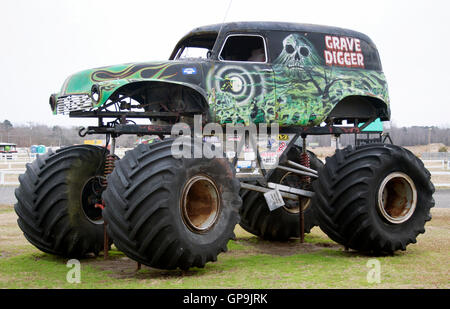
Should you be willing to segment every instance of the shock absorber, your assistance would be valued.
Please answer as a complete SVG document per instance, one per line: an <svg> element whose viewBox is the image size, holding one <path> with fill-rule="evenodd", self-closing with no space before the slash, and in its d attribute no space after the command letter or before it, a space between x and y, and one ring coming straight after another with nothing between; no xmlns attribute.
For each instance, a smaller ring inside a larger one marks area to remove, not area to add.
<svg viewBox="0 0 450 309"><path fill-rule="evenodd" d="M106 155L104 167L104 176L102 180L102 184L104 190L107 186L107 176L113 172L115 165L116 157L114 153L115 153L115 147L116 137L112 136L111 148L110 153ZM109 243L109 239L106 226L107 224L106 220L104 220L104 259L108 258ZM102 209L106 208L105 207L105 203L102 199L101 204L96 204L96 207L100 207Z"/></svg>
<svg viewBox="0 0 450 309"><path fill-rule="evenodd" d="M110 153L106 155L105 159L104 168L104 177L102 181L103 190L104 189L106 189L107 185L107 176L113 172L115 166L115 162L117 157L115 155L116 137L112 135L111 142Z"/></svg>
<svg viewBox="0 0 450 309"><path fill-rule="evenodd" d="M299 230L300 242L303 243L304 241L304 210L302 201L300 198L299 203ZM302 152L300 156L300 164L304 166L309 168L310 166L310 159L308 154L306 150L306 136L302 136ZM311 178L308 176L301 176L301 180L303 187L303 189L309 189L310 187L311 182Z"/></svg>
<svg viewBox="0 0 450 309"><path fill-rule="evenodd" d="M107 184L107 176L112 173L113 169L114 170L116 158L115 155L108 154L105 158L104 168L103 177L101 178L100 183L102 187L102 191L106 190ZM105 208L105 204L103 200L100 201L95 204L95 207L103 210Z"/></svg>
<svg viewBox="0 0 450 309"><path fill-rule="evenodd" d="M306 138L303 138L303 141L302 152L300 156L300 164L306 167L310 168L310 158L306 150ZM307 176L302 176L301 179L302 183L309 187L309 186L311 183L311 177Z"/></svg>
<svg viewBox="0 0 450 309"><path fill-rule="evenodd" d="M104 177L102 180L102 184L103 188L106 188L107 186L107 176L113 172L115 166L116 156L112 154L108 154L107 156L106 154L104 169Z"/></svg>

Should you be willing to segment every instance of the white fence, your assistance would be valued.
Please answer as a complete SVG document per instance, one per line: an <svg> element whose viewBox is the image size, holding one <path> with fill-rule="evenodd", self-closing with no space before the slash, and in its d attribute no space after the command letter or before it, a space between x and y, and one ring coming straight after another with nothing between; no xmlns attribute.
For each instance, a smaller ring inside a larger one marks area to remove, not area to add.
<svg viewBox="0 0 450 309"><path fill-rule="evenodd" d="M427 169L449 169L450 171L450 160L422 160L424 164Z"/></svg>
<svg viewBox="0 0 450 309"><path fill-rule="evenodd" d="M450 159L450 153L448 152L425 152L421 154L421 159L424 160L442 160L449 161Z"/></svg>
<svg viewBox="0 0 450 309"><path fill-rule="evenodd" d="M447 159L447 155L445 152L441 157L445 158L443 159L422 159L423 162L425 166L430 172L432 176L450 176L450 160ZM450 187L450 183L434 183L435 188L446 187Z"/></svg>
<svg viewBox="0 0 450 309"><path fill-rule="evenodd" d="M0 161L0 165L2 169L18 169L18 166L23 167L25 167L26 164L32 162L30 161L5 161L7 162Z"/></svg>
<svg viewBox="0 0 450 309"><path fill-rule="evenodd" d="M22 154L20 155L4 155L0 157L0 163L17 162L30 162L34 160L36 158L26 154Z"/></svg>
<svg viewBox="0 0 450 309"><path fill-rule="evenodd" d="M24 170L0 170L0 185L17 185L19 184L18 177L26 171ZM14 180L6 179L8 178L7 175L17 175L17 177L12 177L10 178L14 178Z"/></svg>
<svg viewBox="0 0 450 309"><path fill-rule="evenodd" d="M19 185L18 177L25 172L25 165L35 160L37 155L26 152L19 152L10 155L12 156L0 156L0 185ZM116 153L119 157L123 157L126 151L132 148L117 148ZM55 151L55 147L53 150Z"/></svg>
<svg viewBox="0 0 450 309"><path fill-rule="evenodd" d="M0 158L0 185L18 185L19 183L18 179L19 175L25 173L25 165L33 161L34 159L29 153L24 151L17 152L19 153L3 154Z"/></svg>

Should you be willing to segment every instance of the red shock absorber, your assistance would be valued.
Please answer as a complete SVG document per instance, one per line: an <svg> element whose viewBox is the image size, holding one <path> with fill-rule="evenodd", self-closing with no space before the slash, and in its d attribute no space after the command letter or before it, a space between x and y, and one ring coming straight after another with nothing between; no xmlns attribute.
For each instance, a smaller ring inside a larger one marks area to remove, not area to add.
<svg viewBox="0 0 450 309"><path fill-rule="evenodd" d="M101 179L101 184L104 190L107 186L107 176L112 173L113 169L114 170L116 158L114 155L108 154L105 159L104 172L104 176L102 180ZM96 202L95 207L98 208L104 209L105 205L103 200L102 199L101 203L97 203Z"/></svg>
<svg viewBox="0 0 450 309"><path fill-rule="evenodd" d="M310 168L310 158L307 152L303 150L300 156L300 164L306 167ZM308 176L303 176L301 177L302 183L309 184L311 183L311 178Z"/></svg>
<svg viewBox="0 0 450 309"><path fill-rule="evenodd" d="M300 164L304 166L309 168L310 166L310 158L306 150L306 136L302 136L303 145L302 149L302 153L300 155ZM299 215L299 223L300 229L299 233L300 237L300 242L303 243L304 241L304 207L301 199L299 202L299 210L300 208ZM311 178L308 176L301 176L301 180L303 188L304 189L309 189L311 185Z"/></svg>
<svg viewBox="0 0 450 309"><path fill-rule="evenodd" d="M108 154L106 157L105 161L104 172L104 179L102 180L102 184L105 189L107 186L107 176L113 172L115 165L116 158L115 155Z"/></svg>
<svg viewBox="0 0 450 309"><path fill-rule="evenodd" d="M104 172L104 177L101 182L102 185L105 190L107 186L107 176L113 172L115 165L116 158L115 155L109 154L108 154L105 159ZM105 219L104 224L104 259L108 259L109 243L109 238L107 232L106 225L107 223ZM103 210L106 206L104 201L102 198L101 204L99 203L98 203L94 206L100 208Z"/></svg>

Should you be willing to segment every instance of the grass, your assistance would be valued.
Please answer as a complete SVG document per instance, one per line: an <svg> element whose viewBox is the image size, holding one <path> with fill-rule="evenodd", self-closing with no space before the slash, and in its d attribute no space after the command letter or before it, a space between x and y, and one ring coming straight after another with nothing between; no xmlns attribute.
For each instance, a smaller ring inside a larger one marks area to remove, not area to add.
<svg viewBox="0 0 450 309"><path fill-rule="evenodd" d="M69 269L66 265L67 260L44 253L36 249L26 241L17 226L15 212L0 209L0 288L154 288L163 289L186 288L308 288L450 288L450 270L450 230L449 225L450 209L433 209L433 220L427 224L427 232L419 236L417 244L409 245L406 252L397 252L393 256L381 257L364 256L352 251L347 251L332 241L318 228L314 228L311 234L307 234L305 243L301 244L296 240L285 242L270 242L261 240L237 227L236 231L237 239L229 243L229 251L220 255L217 262L208 264L202 269L195 268L188 271L176 270L168 271L155 269L144 266L137 272L135 263L113 247L108 260L98 257L81 260L81 284L71 284L66 281L66 276ZM366 277L369 269L366 265L369 260L375 258L379 260L381 267L381 284L368 283Z"/></svg>

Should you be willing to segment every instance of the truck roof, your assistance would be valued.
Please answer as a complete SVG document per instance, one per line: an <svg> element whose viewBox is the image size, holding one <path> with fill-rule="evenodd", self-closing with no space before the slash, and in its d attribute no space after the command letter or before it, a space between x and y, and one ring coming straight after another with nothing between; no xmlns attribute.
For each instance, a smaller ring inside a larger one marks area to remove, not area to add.
<svg viewBox="0 0 450 309"><path fill-rule="evenodd" d="M284 22L251 21L253 22L232 22L202 26L194 29L186 35L186 37L197 33L214 32L219 32L222 27L222 32L237 31L282 31L305 32L313 32L337 35L348 36L358 38L363 40L370 44L374 45L371 39L365 34L352 30L336 27L320 25L298 23Z"/></svg>

